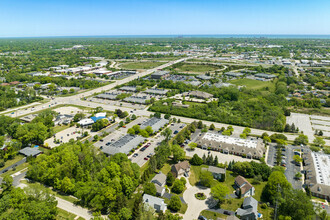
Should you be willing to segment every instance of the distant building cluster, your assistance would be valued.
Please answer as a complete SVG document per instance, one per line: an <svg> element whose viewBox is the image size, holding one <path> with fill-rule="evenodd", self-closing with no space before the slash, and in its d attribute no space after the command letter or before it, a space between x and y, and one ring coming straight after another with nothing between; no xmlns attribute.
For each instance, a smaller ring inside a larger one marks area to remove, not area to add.
<svg viewBox="0 0 330 220"><path fill-rule="evenodd" d="M221 152L227 154L232 154L242 156L246 156L247 158L251 158L260 159L264 154L266 150L262 140L260 139L244 139L227 136L215 133L208 132L201 136L201 138L197 141L197 145L204 149L210 149Z"/></svg>

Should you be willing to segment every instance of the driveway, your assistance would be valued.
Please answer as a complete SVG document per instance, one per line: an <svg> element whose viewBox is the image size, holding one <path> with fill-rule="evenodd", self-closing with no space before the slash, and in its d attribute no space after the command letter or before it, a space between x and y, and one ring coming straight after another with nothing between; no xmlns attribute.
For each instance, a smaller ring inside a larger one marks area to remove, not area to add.
<svg viewBox="0 0 330 220"><path fill-rule="evenodd" d="M187 188L183 195L183 197L188 206L186 213L184 215L183 220L188 220L197 219L201 211L205 209L209 209L207 202L210 197L210 188L199 187L195 186L191 186L188 180L186 186ZM199 200L195 198L195 194L200 192L206 194L207 199L205 200Z"/></svg>

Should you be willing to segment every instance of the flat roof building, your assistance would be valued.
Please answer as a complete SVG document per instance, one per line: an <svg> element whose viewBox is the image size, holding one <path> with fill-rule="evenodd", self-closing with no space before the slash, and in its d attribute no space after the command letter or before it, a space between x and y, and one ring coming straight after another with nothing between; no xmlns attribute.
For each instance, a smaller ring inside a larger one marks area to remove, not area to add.
<svg viewBox="0 0 330 220"><path fill-rule="evenodd" d="M154 118L150 118L146 120L142 123L140 127L142 129L144 129L148 126L152 126L151 127L154 132L157 132L163 127L170 122L166 119L153 117Z"/></svg>
<svg viewBox="0 0 330 220"><path fill-rule="evenodd" d="M26 147L22 149L18 152L21 154L22 154L27 157L31 156L35 157L43 152L39 150L38 147Z"/></svg>
<svg viewBox="0 0 330 220"><path fill-rule="evenodd" d="M124 86L120 88L120 90L132 92L137 92L137 90L136 86Z"/></svg>
<svg viewBox="0 0 330 220"><path fill-rule="evenodd" d="M108 92L101 94L100 94L94 97L102 99L115 100L117 99L117 96L125 92L119 91L110 91L112 92Z"/></svg>
<svg viewBox="0 0 330 220"><path fill-rule="evenodd" d="M130 135L128 134L123 136L116 141L112 143L108 146L105 146L102 150L105 154L112 155L116 154L117 153L122 153L129 154L129 153L131 150L136 148L139 144L144 142L145 140L146 139L141 136L135 135Z"/></svg>
<svg viewBox="0 0 330 220"><path fill-rule="evenodd" d="M193 91L189 92L183 93L183 95L196 97L197 98L205 99L209 99L213 97L213 95L209 93L200 91Z"/></svg>
<svg viewBox="0 0 330 220"><path fill-rule="evenodd" d="M237 72L228 72L224 73L226 76L233 77L240 77L244 75L243 73Z"/></svg>
<svg viewBox="0 0 330 220"><path fill-rule="evenodd" d="M151 79L163 79L169 76L170 71L168 71L164 70L166 71L157 71L151 74Z"/></svg>
<svg viewBox="0 0 330 220"><path fill-rule="evenodd" d="M260 73L258 73L253 76L266 79L272 79L278 77L276 75L270 74Z"/></svg>
<svg viewBox="0 0 330 220"><path fill-rule="evenodd" d="M169 90L165 89L151 88L149 90L148 88L145 92L144 90L144 93L158 95L166 95Z"/></svg>
<svg viewBox="0 0 330 220"><path fill-rule="evenodd" d="M129 102L141 104L146 104L148 100L149 102L151 98L151 96L147 95L143 95L145 96L131 96L124 99L124 101Z"/></svg>
<svg viewBox="0 0 330 220"><path fill-rule="evenodd" d="M241 156L245 156L248 158L256 158L258 159L262 157L266 150L264 145L262 139L244 139L227 136L216 133L207 132L196 142L201 148L206 149L210 148L217 151L228 154L232 154Z"/></svg>

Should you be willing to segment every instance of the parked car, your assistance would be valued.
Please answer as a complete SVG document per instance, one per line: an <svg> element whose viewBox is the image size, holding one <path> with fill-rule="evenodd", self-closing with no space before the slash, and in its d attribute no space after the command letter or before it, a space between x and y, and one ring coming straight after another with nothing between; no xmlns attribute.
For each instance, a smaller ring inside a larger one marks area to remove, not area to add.
<svg viewBox="0 0 330 220"><path fill-rule="evenodd" d="M105 140L101 139L100 138L100 142L103 142Z"/></svg>
<svg viewBox="0 0 330 220"><path fill-rule="evenodd" d="M149 160L149 158L145 157L144 160Z"/></svg>
<svg viewBox="0 0 330 220"><path fill-rule="evenodd" d="M198 220L209 220L205 217L200 215L198 218Z"/></svg>
<svg viewBox="0 0 330 220"><path fill-rule="evenodd" d="M175 129L174 134L177 134L179 132L176 130Z"/></svg>
<svg viewBox="0 0 330 220"><path fill-rule="evenodd" d="M112 142L107 142L106 144L108 147L111 143Z"/></svg>
<svg viewBox="0 0 330 220"><path fill-rule="evenodd" d="M132 155L134 156L132 157L137 157L138 155L138 153L136 153Z"/></svg>

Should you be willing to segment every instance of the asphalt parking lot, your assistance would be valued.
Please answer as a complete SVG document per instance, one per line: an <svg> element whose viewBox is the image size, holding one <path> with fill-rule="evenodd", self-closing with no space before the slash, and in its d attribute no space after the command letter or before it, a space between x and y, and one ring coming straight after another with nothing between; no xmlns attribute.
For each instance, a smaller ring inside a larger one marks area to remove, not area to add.
<svg viewBox="0 0 330 220"><path fill-rule="evenodd" d="M276 164L275 165L276 159L276 145L274 144L270 144L268 147L268 157L266 163L271 166L275 166Z"/></svg>

